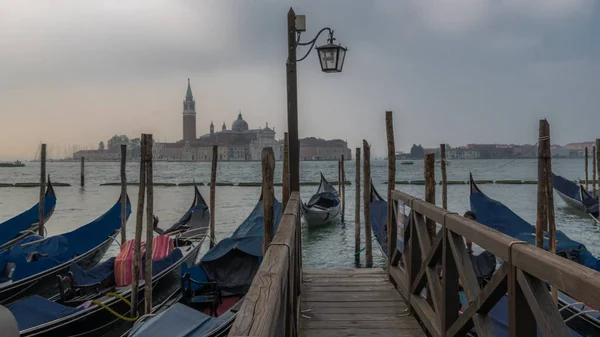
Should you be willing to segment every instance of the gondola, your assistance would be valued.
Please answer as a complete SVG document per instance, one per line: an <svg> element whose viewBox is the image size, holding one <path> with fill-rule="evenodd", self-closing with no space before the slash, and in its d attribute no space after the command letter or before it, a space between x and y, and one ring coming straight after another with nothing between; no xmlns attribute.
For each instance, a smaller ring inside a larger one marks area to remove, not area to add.
<svg viewBox="0 0 600 337"><path fill-rule="evenodd" d="M130 302L134 240L129 240L122 245L119 255L111 258L89 270L85 270L76 264L72 264L66 275L58 277L58 294L48 299L37 296L32 296L14 303L8 307L16 319L20 329L21 336L100 336L108 332L125 331L131 327L135 319L122 320L129 317L131 312ZM196 188L194 202L179 222L153 239L152 276L153 294L153 306L157 306L179 293L180 277L182 271L193 265L197 258L199 250L205 238L209 221L209 210ZM145 282L141 280L138 287L138 310L144 310L144 292ZM145 253L141 262L140 278L144 276L145 261Z"/></svg>
<svg viewBox="0 0 600 337"><path fill-rule="evenodd" d="M56 275L64 273L69 270L69 266L74 262L84 269L88 269L96 266L111 245L121 226L121 204L120 199L102 216L91 222L70 232L45 238L35 235L28 236L16 243L13 247L0 252L0 295L0 304L5 305L25 296L35 294L45 297L53 296L56 292L48 287L55 284ZM127 203L127 218L131 212L131 206L128 198Z"/></svg>
<svg viewBox="0 0 600 337"><path fill-rule="evenodd" d="M310 226L317 226L330 223L337 219L340 214L340 205L341 205L338 192L325 178L321 172L321 178L319 186L316 193L311 197L307 203L302 202L301 206L302 213L306 222Z"/></svg>
<svg viewBox="0 0 600 337"><path fill-rule="evenodd" d="M552 173L552 183L554 189L562 200L571 208L580 211L585 211L586 207L584 201L594 198L591 191L587 191L584 187L561 176L556 174Z"/></svg>
<svg viewBox="0 0 600 337"><path fill-rule="evenodd" d="M477 215L477 222L491 228L522 241L535 245L535 227L525 221L503 204L486 196L478 187L471 176L470 181L470 200L471 210ZM583 336L600 336L600 316L597 310L589 307L559 291L558 305L562 316L567 323L568 327ZM600 261L593 256L584 245L567 237L562 231L556 230L557 241L556 254L595 270L600 270ZM499 326L503 326L506 319L506 310L493 310L489 313L493 319ZM506 305L506 297L495 306ZM548 240L544 240L544 249L548 251Z"/></svg>
<svg viewBox="0 0 600 337"><path fill-rule="evenodd" d="M38 228L39 218L39 202L28 210L0 224L0 252L11 247L17 242L26 237L35 234ZM48 183L44 198L44 222L48 221L54 212L57 198L49 177L48 178Z"/></svg>
<svg viewBox="0 0 600 337"><path fill-rule="evenodd" d="M183 271L180 297L172 299L156 310L155 316L135 323L131 331L122 336L139 337L157 337L168 336L172 337L195 336L225 336L233 323L244 298L262 261L263 219L262 195L258 202L249 216L236 230L231 237L222 240L205 254L199 264ZM282 212L281 202L274 200L274 231L278 227Z"/></svg>

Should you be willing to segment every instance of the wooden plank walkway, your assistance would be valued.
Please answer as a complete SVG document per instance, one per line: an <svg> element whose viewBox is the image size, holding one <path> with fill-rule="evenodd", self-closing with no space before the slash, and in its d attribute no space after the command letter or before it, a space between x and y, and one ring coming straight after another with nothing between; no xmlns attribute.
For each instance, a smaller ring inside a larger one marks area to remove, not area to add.
<svg viewBox="0 0 600 337"><path fill-rule="evenodd" d="M425 336L425 334L413 316L407 316L406 304L401 296L389 281L386 273L382 268L348 269L314 269L304 268L303 273L303 280L301 298L300 329L299 336L304 337L320 336L325 337L352 336L362 336L385 337L389 336L402 337Z"/></svg>

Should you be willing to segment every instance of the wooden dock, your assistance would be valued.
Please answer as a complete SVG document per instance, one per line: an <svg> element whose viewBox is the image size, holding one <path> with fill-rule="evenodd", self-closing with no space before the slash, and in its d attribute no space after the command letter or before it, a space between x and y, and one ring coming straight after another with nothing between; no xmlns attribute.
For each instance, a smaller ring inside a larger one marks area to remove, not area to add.
<svg viewBox="0 0 600 337"><path fill-rule="evenodd" d="M382 268L354 269L311 269L307 268L303 270L302 283L302 290L300 298L301 308L299 322L299 336L306 337L320 336L327 337L350 336L397 336L401 337L426 336L413 316L408 315L407 306L403 298L396 289L389 281L387 273Z"/></svg>

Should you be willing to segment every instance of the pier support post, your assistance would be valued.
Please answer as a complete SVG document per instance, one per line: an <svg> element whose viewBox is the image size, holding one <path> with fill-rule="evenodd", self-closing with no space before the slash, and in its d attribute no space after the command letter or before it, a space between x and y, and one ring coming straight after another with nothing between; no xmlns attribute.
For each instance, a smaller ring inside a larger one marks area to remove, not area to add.
<svg viewBox="0 0 600 337"><path fill-rule="evenodd" d="M83 156L81 157L80 172L80 186L83 187L84 187L85 183L84 168L84 164L85 160Z"/></svg>
<svg viewBox="0 0 600 337"><path fill-rule="evenodd" d="M273 212L274 202L274 171L275 165L273 148L267 147L262 149L262 187L263 209L263 217L264 221L263 232L263 256L264 256L274 236L274 216Z"/></svg>
<svg viewBox="0 0 600 337"><path fill-rule="evenodd" d="M586 190L589 190L589 183L588 166L588 147L585 147L585 186Z"/></svg>
<svg viewBox="0 0 600 337"><path fill-rule="evenodd" d="M546 127L547 121L543 120L540 120L539 125L538 160L538 186L537 209L536 234L536 246L539 248L543 248L543 233L548 229L547 226L548 221L547 218L548 213L547 202L547 186L546 171L547 141L545 140L549 139L549 133L548 135L549 128Z"/></svg>
<svg viewBox="0 0 600 337"><path fill-rule="evenodd" d="M555 218L554 199L552 179L551 148L550 127L548 121L544 119L540 121L543 125L544 133L545 134L544 138L540 138L540 143L539 145L542 150L542 160L544 167L544 178L546 182L545 193L546 191L546 197L545 199L547 215L547 222L546 227L549 233L549 249L551 253L556 254L556 231ZM558 295L557 288L551 284L551 291L554 302L557 303L558 299Z"/></svg>
<svg viewBox="0 0 600 337"><path fill-rule="evenodd" d="M288 134L286 131L284 134L283 159L282 157L283 162L282 167L282 212L284 212L286 208L290 195L290 189L289 166L289 143Z"/></svg>
<svg viewBox="0 0 600 337"><path fill-rule="evenodd" d="M144 313L147 314L151 313L153 300L152 299L152 265L153 243L154 216L153 213L153 188L152 139L152 134L145 134L145 140L146 144L145 149L146 154L145 158L146 162L146 200L146 231L145 254L145 273L144 277L145 283L145 309Z"/></svg>
<svg viewBox="0 0 600 337"><path fill-rule="evenodd" d="M210 226L209 230L210 248L214 247L216 239L215 236L215 212L216 184L216 177L218 154L218 146L213 144L212 153L211 175L210 182Z"/></svg>
<svg viewBox="0 0 600 337"><path fill-rule="evenodd" d="M127 204L127 189L126 168L127 144L121 144L120 147L121 158L120 159L120 166L121 188L121 244L124 244L126 240L126 228L127 216L126 212Z"/></svg>
<svg viewBox="0 0 600 337"><path fill-rule="evenodd" d="M393 111L385 111L388 157L388 178L387 199L388 203L387 212L387 226L388 240L387 254L389 263L392 263L393 258L396 248L397 228L393 220L394 202L391 197L392 193L395 188L396 166L395 145L395 141L393 123Z"/></svg>
<svg viewBox="0 0 600 337"><path fill-rule="evenodd" d="M596 178L599 180L600 180L600 138L599 138L597 139L596 140L596 147L595 145L596 151L596 165L597 173ZM600 192L599 194L597 190L596 192L597 194L594 196L599 197L600 197ZM600 182L599 182L598 187L599 190L600 188Z"/></svg>
<svg viewBox="0 0 600 337"><path fill-rule="evenodd" d="M38 230L38 234L43 237L44 235L44 217L45 213L44 211L45 207L44 202L45 195L46 177L46 144L41 144L40 165L40 192L39 209Z"/></svg>
<svg viewBox="0 0 600 337"><path fill-rule="evenodd" d="M287 121L289 137L289 153L290 175L290 191L300 191L300 166L299 162L300 158L300 152L298 129L298 109L297 86L297 66L296 49L297 45L296 22L296 15L292 8L290 8L287 18L288 48L288 56L286 64L287 96Z"/></svg>
<svg viewBox="0 0 600 337"><path fill-rule="evenodd" d="M592 166L593 170L592 181L592 189L593 197L597 196L596 184L597 176L596 171L597 173L597 147L593 145L592 156Z"/></svg>
<svg viewBox="0 0 600 337"><path fill-rule="evenodd" d="M363 214L365 227L365 264L367 268L371 268L373 264L372 245L372 234L370 218L370 195L371 187L370 164L370 146L365 139L363 142L363 150L364 156L363 163L364 167L363 182L364 191L363 192L364 210Z"/></svg>
<svg viewBox="0 0 600 337"><path fill-rule="evenodd" d="M441 166L442 186L442 208L447 209L447 175L446 148L446 144L440 144L440 162Z"/></svg>
<svg viewBox="0 0 600 337"><path fill-rule="evenodd" d="M146 175L146 149L145 134L142 134L141 143L141 150L139 182L138 201L136 212L136 222L134 242L134 251L133 266L131 290L131 313L132 317L136 317L138 310L138 289L140 274L141 250L142 228L143 224L144 206Z"/></svg>
<svg viewBox="0 0 600 337"><path fill-rule="evenodd" d="M360 207L361 201L360 197L361 185L360 177L361 157L361 152L360 148L356 148L356 153L355 158L356 162L355 177L355 225L354 229L355 233L355 261L358 263L360 260L360 238L361 234L360 217Z"/></svg>
<svg viewBox="0 0 600 337"><path fill-rule="evenodd" d="M342 209L342 213L341 216L342 222L344 221L345 213L345 181L344 160L344 155L341 155L340 164L340 176L339 178L340 184L339 186L341 194Z"/></svg>
<svg viewBox="0 0 600 337"><path fill-rule="evenodd" d="M425 201L434 205L436 204L435 191L435 153L426 154L424 160L424 167L425 189ZM433 240L436 235L436 224L434 220L426 219L426 225L429 236L430 241L433 242Z"/></svg>

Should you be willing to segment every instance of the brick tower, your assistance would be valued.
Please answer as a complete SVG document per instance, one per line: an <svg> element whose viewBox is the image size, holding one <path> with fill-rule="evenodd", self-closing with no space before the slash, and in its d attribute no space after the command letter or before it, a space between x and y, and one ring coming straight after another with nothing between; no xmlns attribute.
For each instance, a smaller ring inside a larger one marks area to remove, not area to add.
<svg viewBox="0 0 600 337"><path fill-rule="evenodd" d="M196 138L196 119L195 102L193 97L189 77L188 80L188 84L185 99L183 102L183 141L194 141Z"/></svg>

